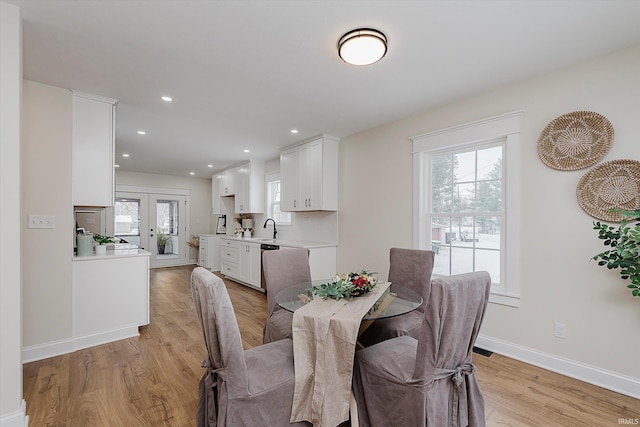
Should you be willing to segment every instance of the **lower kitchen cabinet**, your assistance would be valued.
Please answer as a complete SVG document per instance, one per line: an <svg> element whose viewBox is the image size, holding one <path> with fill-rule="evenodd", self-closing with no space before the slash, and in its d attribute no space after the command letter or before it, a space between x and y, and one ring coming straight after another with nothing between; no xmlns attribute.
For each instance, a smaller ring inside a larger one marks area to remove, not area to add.
<svg viewBox="0 0 640 427"><path fill-rule="evenodd" d="M240 280L241 280L255 287L261 288L261 253L260 244L256 243L240 243L240 258L241 256L240 265L241 271Z"/></svg>
<svg viewBox="0 0 640 427"><path fill-rule="evenodd" d="M72 266L72 323L75 348L80 349L138 335L138 327L149 324L149 252L139 251L138 255L124 256L108 256L75 257Z"/></svg>
<svg viewBox="0 0 640 427"><path fill-rule="evenodd" d="M199 246L198 265L212 271L220 271L221 267L220 244L220 236L208 234L201 234L199 237Z"/></svg>
<svg viewBox="0 0 640 427"><path fill-rule="evenodd" d="M254 242L245 242L222 239L220 252L221 266L221 271L226 277L261 290L261 256L260 243Z"/></svg>

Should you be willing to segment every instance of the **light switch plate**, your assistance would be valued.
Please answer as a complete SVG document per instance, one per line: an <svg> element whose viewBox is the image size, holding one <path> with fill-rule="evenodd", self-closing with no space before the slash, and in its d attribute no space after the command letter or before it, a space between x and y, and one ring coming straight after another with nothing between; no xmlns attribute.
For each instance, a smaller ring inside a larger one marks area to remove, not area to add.
<svg viewBox="0 0 640 427"><path fill-rule="evenodd" d="M28 228L35 229L53 229L55 225L55 217L48 215L28 215Z"/></svg>

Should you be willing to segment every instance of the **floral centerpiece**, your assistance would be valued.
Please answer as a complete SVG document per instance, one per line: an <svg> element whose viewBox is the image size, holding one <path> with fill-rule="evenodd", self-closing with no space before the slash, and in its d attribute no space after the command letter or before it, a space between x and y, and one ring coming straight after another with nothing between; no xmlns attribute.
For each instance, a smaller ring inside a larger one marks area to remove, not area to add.
<svg viewBox="0 0 640 427"><path fill-rule="evenodd" d="M324 299L331 298L336 300L363 295L373 290L378 282L375 273L362 270L359 272L352 272L345 274L335 275L331 282L312 286L310 290L312 293Z"/></svg>

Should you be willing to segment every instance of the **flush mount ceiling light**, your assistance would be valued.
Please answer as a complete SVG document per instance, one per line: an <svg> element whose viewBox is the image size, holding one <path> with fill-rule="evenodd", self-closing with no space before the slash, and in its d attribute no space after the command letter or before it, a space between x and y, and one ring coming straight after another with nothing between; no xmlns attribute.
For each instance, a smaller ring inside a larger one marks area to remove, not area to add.
<svg viewBox="0 0 640 427"><path fill-rule="evenodd" d="M353 65L367 65L375 63L384 57L387 51L387 37L382 33L374 29L366 28L362 28L347 32L338 40L338 52L341 59L346 62Z"/></svg>

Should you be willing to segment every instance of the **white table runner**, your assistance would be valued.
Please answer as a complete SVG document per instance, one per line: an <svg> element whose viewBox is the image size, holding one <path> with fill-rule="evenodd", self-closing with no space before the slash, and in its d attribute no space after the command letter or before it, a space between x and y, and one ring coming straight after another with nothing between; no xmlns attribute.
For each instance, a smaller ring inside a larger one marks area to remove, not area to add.
<svg viewBox="0 0 640 427"><path fill-rule="evenodd" d="M295 387L291 422L308 421L319 427L334 427L349 419L349 405L354 357L359 328L363 317L391 284L390 282L378 283L371 293L348 300L316 299L295 311L293 318L293 333L295 380Z"/></svg>

